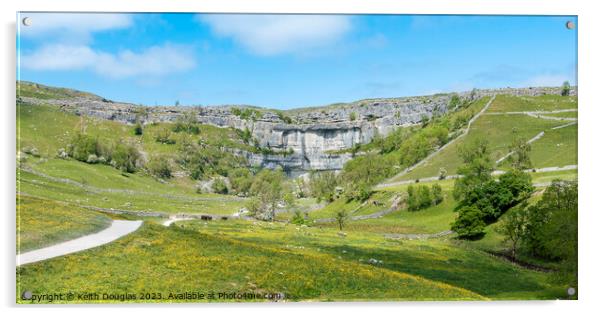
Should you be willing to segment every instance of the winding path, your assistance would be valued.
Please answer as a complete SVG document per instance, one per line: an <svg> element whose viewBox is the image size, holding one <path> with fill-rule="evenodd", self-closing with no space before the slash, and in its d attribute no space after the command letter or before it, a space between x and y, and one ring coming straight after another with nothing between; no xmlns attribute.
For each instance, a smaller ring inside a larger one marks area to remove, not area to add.
<svg viewBox="0 0 602 316"><path fill-rule="evenodd" d="M47 247L23 253L16 256L16 265L18 266L40 261L69 254L92 248L106 244L135 231L141 226L142 222L141 220L136 221L114 220L110 227L97 233L92 234L71 240Z"/></svg>

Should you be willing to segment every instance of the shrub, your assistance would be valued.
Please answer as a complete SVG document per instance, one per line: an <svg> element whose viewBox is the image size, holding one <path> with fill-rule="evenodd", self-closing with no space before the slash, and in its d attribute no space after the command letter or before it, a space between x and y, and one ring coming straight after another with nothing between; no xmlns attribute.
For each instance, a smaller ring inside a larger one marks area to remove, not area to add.
<svg viewBox="0 0 602 316"><path fill-rule="evenodd" d="M293 122L293 121L290 117L286 115L282 112L281 111L277 111L277 116L284 122L288 124L292 124Z"/></svg>
<svg viewBox="0 0 602 316"><path fill-rule="evenodd" d="M141 160L142 156L135 146L129 144L118 142L114 147L111 156L111 164L115 167L125 172L132 173L136 171Z"/></svg>
<svg viewBox="0 0 602 316"><path fill-rule="evenodd" d="M167 128L161 128L156 132L155 137L155 141L159 143L166 144L175 144L176 142L175 140L171 138L171 131Z"/></svg>
<svg viewBox="0 0 602 316"><path fill-rule="evenodd" d="M452 230L457 233L460 238L473 239L480 237L484 234L485 223L482 218L479 209L473 206L463 206L459 211L458 217L452 226Z"/></svg>
<svg viewBox="0 0 602 316"><path fill-rule="evenodd" d="M408 193L407 202L407 207L409 211L415 211L419 210L419 203L415 187L411 185L407 187L407 195Z"/></svg>
<svg viewBox="0 0 602 316"><path fill-rule="evenodd" d="M200 133L200 129L198 125L196 114L192 110L187 112L183 113L183 115L178 117L174 126L173 131L177 133L180 132L185 132L189 134L193 134L196 135Z"/></svg>
<svg viewBox="0 0 602 316"><path fill-rule="evenodd" d="M339 185L339 180L335 173L331 171L326 171L324 172L312 172L310 175L310 181L309 183L311 195L316 198L318 202L324 201L331 202L334 200L335 194L335 188Z"/></svg>
<svg viewBox="0 0 602 316"><path fill-rule="evenodd" d="M357 114L355 112L351 112L349 115L349 120L351 121L355 121L357 117Z"/></svg>
<svg viewBox="0 0 602 316"><path fill-rule="evenodd" d="M73 158L82 162L86 162L90 155L99 155L99 143L97 138L85 134L77 133L71 140L68 146L67 151L68 155Z"/></svg>
<svg viewBox="0 0 602 316"><path fill-rule="evenodd" d="M431 191L433 199L433 204L436 205L440 204L443 200L444 199L442 189L440 185L438 184L433 184L431 188Z"/></svg>
<svg viewBox="0 0 602 316"><path fill-rule="evenodd" d="M292 224L301 225L305 225L307 222L304 215L299 209L295 210L292 218L291 221Z"/></svg>
<svg viewBox="0 0 602 316"><path fill-rule="evenodd" d="M141 124L140 123L136 123L136 124L134 128L134 134L139 136L143 134L143 129Z"/></svg>
<svg viewBox="0 0 602 316"><path fill-rule="evenodd" d="M564 81L562 85L561 94L563 96L568 96L570 93L570 83L568 81Z"/></svg>
<svg viewBox="0 0 602 316"><path fill-rule="evenodd" d="M212 188L215 193L222 194L227 194L228 192L228 188L226 183L223 179L219 178L215 179L214 179L212 184Z"/></svg>
<svg viewBox="0 0 602 316"><path fill-rule="evenodd" d="M430 207L433 203L430 190L428 186L424 185L420 185L418 191L419 203L419 207L420 209L424 209Z"/></svg>
<svg viewBox="0 0 602 316"><path fill-rule="evenodd" d="M232 190L236 193L241 193L246 194L248 193L253 181L252 174L250 170L246 168L236 168L228 171L228 176L231 186Z"/></svg>
<svg viewBox="0 0 602 316"><path fill-rule="evenodd" d="M158 156L152 156L148 163L147 162L146 167L150 174L156 177L164 179L168 179L172 177L172 172L170 164L168 158L159 154Z"/></svg>

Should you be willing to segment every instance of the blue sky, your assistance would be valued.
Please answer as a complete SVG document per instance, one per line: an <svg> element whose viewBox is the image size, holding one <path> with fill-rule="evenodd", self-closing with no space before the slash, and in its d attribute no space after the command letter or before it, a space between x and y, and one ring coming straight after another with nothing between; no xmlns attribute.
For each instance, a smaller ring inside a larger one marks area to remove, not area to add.
<svg viewBox="0 0 602 316"><path fill-rule="evenodd" d="M576 30L568 30L564 24L569 20L576 22L576 17L488 16L324 15L111 14L22 13L20 18L29 17L31 25L18 27L19 79L92 92L110 99L148 105L173 105L176 100L185 105L247 104L282 109L350 101L366 98L420 95L477 88L515 87L560 85L564 81L576 82Z"/></svg>

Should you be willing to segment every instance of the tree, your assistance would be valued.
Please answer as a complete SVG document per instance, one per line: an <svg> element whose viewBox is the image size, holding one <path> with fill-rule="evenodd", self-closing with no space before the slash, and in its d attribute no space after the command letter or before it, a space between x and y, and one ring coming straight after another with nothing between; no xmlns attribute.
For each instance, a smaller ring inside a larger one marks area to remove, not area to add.
<svg viewBox="0 0 602 316"><path fill-rule="evenodd" d="M433 199L433 204L436 205L440 204L443 200L444 199L442 189L440 185L435 183L435 184L432 185L431 190L432 195Z"/></svg>
<svg viewBox="0 0 602 316"><path fill-rule="evenodd" d="M228 171L228 176L231 186L232 190L236 193L246 194L248 193L253 182L252 174L250 170L246 168L236 168Z"/></svg>
<svg viewBox="0 0 602 316"><path fill-rule="evenodd" d="M561 261L560 269L555 276L560 280L575 286L577 282L577 257L578 251L577 247L578 235L578 186L576 181L554 180L550 186L546 189L541 199L536 205L529 207L528 235L526 242L526 248L538 256Z"/></svg>
<svg viewBox="0 0 602 316"><path fill-rule="evenodd" d="M451 97L448 108L452 109L452 110L456 108L456 107L460 105L461 101L458 95L457 94L453 94Z"/></svg>
<svg viewBox="0 0 602 316"><path fill-rule="evenodd" d="M477 207L473 206L463 206L459 211L458 217L451 227L453 231L457 233L460 238L473 239L480 237L484 234L485 223L482 218L481 213Z"/></svg>
<svg viewBox="0 0 602 316"><path fill-rule="evenodd" d="M562 85L561 94L563 96L568 96L570 93L570 88L571 90L570 83L568 81L564 81Z"/></svg>
<svg viewBox="0 0 602 316"><path fill-rule="evenodd" d="M476 187L490 180L494 164L490 156L489 145L485 139L480 138L464 146L460 147L459 154L464 164L458 168L458 174L463 176L455 180L453 195L458 200L462 200L468 192L472 191Z"/></svg>
<svg viewBox="0 0 602 316"><path fill-rule="evenodd" d="M385 156L370 152L365 155L357 157L347 162L344 167L341 177L343 183L345 183L345 194L349 200L354 199L362 201L366 200L371 194L373 185L390 175L392 168L390 167L393 163L390 156Z"/></svg>
<svg viewBox="0 0 602 316"><path fill-rule="evenodd" d="M259 200L261 205L259 214L257 214L261 219L273 221L275 214L275 212L278 202L282 200L285 190L284 186L285 178L284 174L281 169L272 170L268 169L263 169L256 175L250 188L250 193Z"/></svg>
<svg viewBox="0 0 602 316"><path fill-rule="evenodd" d="M490 223L497 219L507 210L511 207L530 196L533 189L531 181L530 175L520 171L514 170L504 174L499 177L499 181L493 179L472 188L465 193L464 197L458 204L457 209L467 206L475 206L481 213L483 221Z"/></svg>
<svg viewBox="0 0 602 316"><path fill-rule="evenodd" d="M513 168L518 170L531 169L532 165L529 154L531 150L531 146L526 139L517 135L517 131L513 129L513 140L511 145L509 148L510 155L508 159L512 167Z"/></svg>
<svg viewBox="0 0 602 316"><path fill-rule="evenodd" d="M339 180L336 174L332 171L316 172L315 171L310 174L310 183L309 181L311 195L316 198L319 203L323 200L328 202L332 202L335 197L335 188L339 185Z"/></svg>
<svg viewBox="0 0 602 316"><path fill-rule="evenodd" d="M527 204L523 203L518 207L511 210L505 215L496 230L504 236L504 241L510 244L512 258L516 259L516 253L520 243L527 237L527 229L529 220L527 208Z"/></svg>
<svg viewBox="0 0 602 316"><path fill-rule="evenodd" d="M348 219L348 214L346 210L343 209L339 209L335 214L335 219L338 225L340 230L342 231Z"/></svg>
<svg viewBox="0 0 602 316"><path fill-rule="evenodd" d="M420 205L416 191L415 187L411 185L410 184L407 188L407 195L408 193L407 202L407 207L409 211L415 211L419 210L420 206Z"/></svg>
<svg viewBox="0 0 602 316"><path fill-rule="evenodd" d="M424 209L430 207L433 203L430 190L428 186L424 185L422 185L418 187L419 205L419 209Z"/></svg>

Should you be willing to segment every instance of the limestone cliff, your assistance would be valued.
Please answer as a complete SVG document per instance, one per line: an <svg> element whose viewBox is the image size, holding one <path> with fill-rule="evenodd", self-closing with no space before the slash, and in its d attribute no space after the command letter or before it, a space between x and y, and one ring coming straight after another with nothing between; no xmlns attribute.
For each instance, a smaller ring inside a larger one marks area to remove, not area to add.
<svg viewBox="0 0 602 316"><path fill-rule="evenodd" d="M248 152L240 152L251 164L272 168L279 166L290 172L301 172L309 170L339 170L352 156L347 153L336 153L356 145L370 142L377 134L386 135L397 128L419 123L424 117L429 118L436 113L447 113L452 94L443 94L427 96L384 99L372 99L320 107L281 111L243 106L215 106L175 107L163 106L147 107L110 101L90 94L84 94L57 99L41 99L21 97L23 101L36 104L44 103L59 106L64 110L80 115L85 115L132 124L138 119L145 124L156 122L173 122L184 113L192 111L199 122L222 127L230 127L250 131L259 146L276 152L288 154L260 154ZM476 98L497 93L522 95L559 94L559 88L543 88L478 90L471 93L459 93L462 98ZM245 110L253 116L240 114Z"/></svg>

